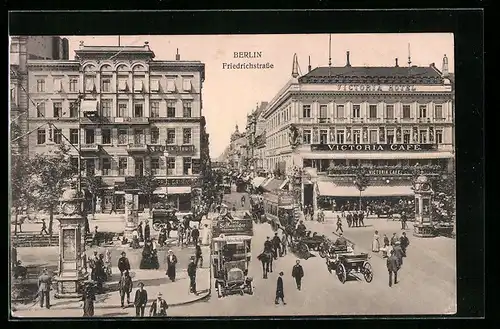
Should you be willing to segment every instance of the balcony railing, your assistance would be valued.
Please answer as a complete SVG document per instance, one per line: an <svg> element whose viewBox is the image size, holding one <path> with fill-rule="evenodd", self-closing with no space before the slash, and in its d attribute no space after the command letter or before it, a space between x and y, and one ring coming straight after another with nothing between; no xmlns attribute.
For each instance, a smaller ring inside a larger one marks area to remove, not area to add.
<svg viewBox="0 0 500 329"><path fill-rule="evenodd" d="M114 123L117 124L148 124L149 122L149 118L145 117L115 117L114 119Z"/></svg>
<svg viewBox="0 0 500 329"><path fill-rule="evenodd" d="M331 123L331 119L329 118L318 118L318 123Z"/></svg>
<svg viewBox="0 0 500 329"><path fill-rule="evenodd" d="M194 153L195 151L195 146L193 145L166 145L165 150L166 152L173 153Z"/></svg>

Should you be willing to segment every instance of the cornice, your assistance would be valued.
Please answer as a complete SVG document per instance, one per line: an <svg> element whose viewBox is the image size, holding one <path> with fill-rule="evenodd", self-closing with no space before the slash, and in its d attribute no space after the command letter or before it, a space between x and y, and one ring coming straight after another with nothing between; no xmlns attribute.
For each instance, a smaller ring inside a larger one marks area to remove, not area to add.
<svg viewBox="0 0 500 329"><path fill-rule="evenodd" d="M431 96L433 97L452 96L453 92L447 92L449 91L441 92L379 92L356 92L348 91L350 92L340 91L311 92L298 91L294 91L289 94L294 97L300 96L311 97L324 97L339 96L350 97L355 96L368 97L382 97L389 96L402 97L400 96L409 97Z"/></svg>

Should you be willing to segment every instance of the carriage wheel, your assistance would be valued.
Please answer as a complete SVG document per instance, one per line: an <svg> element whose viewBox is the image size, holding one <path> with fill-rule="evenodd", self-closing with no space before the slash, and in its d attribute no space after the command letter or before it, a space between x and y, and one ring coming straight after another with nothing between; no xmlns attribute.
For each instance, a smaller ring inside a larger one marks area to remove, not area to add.
<svg viewBox="0 0 500 329"><path fill-rule="evenodd" d="M365 262L363 266L363 274L366 281L366 282L370 283L373 279L373 272L371 264L367 262Z"/></svg>
<svg viewBox="0 0 500 329"><path fill-rule="evenodd" d="M153 224L153 228L155 231L159 231L161 229L162 225L162 224L158 222L154 222Z"/></svg>
<svg viewBox="0 0 500 329"><path fill-rule="evenodd" d="M338 264L337 267L336 273L340 281L344 284L346 281L347 277L347 273L345 268L343 264Z"/></svg>

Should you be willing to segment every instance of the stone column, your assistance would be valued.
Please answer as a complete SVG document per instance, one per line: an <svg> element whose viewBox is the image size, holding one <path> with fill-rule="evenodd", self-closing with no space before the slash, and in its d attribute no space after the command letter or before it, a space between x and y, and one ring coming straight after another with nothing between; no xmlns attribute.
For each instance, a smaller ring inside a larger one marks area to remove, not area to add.
<svg viewBox="0 0 500 329"><path fill-rule="evenodd" d="M137 208L135 202L135 201L138 196L133 194L129 192L126 192L125 197L125 216L126 222L124 236L130 241L132 237L132 233L136 228L138 224Z"/></svg>

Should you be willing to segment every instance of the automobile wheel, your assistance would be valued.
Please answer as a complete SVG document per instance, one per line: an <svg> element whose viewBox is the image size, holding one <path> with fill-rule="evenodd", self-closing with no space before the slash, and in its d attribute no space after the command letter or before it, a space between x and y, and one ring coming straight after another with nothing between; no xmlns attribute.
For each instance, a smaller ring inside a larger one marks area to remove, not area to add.
<svg viewBox="0 0 500 329"><path fill-rule="evenodd" d="M363 274L366 281L367 282L369 283L372 282L373 278L373 271L370 263L366 262L363 266Z"/></svg>

